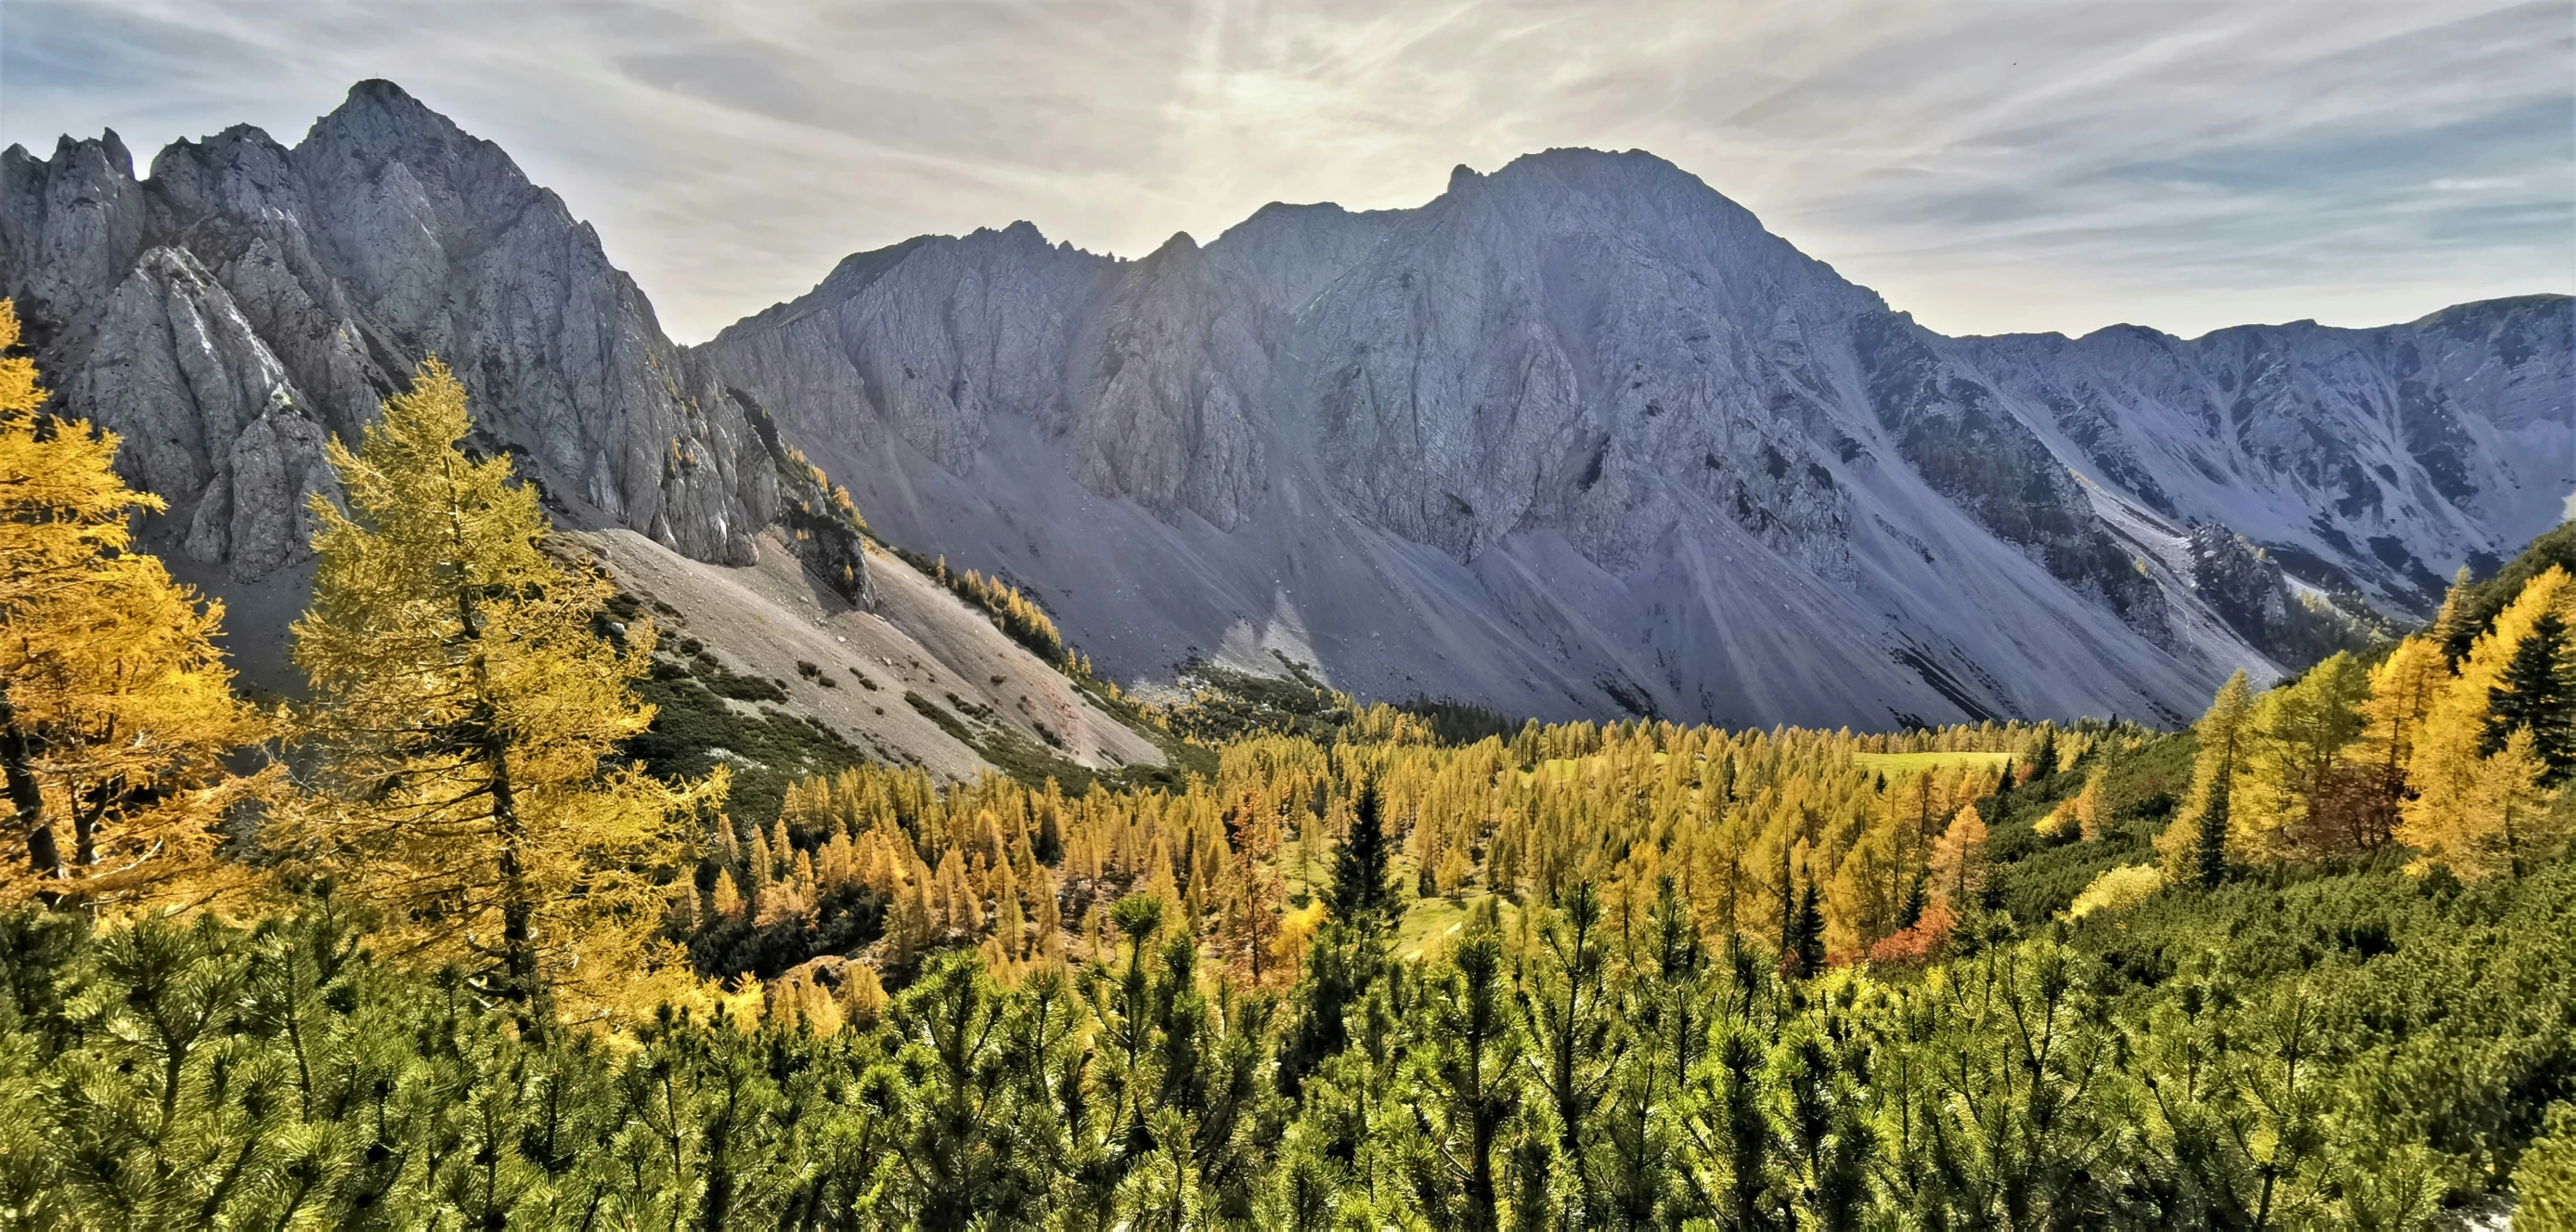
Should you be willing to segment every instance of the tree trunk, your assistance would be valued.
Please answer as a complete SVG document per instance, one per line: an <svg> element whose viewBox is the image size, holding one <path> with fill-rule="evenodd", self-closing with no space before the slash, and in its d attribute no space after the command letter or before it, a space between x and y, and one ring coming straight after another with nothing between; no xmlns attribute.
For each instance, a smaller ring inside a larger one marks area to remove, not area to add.
<svg viewBox="0 0 2576 1232"><path fill-rule="evenodd" d="M1496 1127L1491 1122L1481 1090L1472 1123L1471 1168L1466 1187L1466 1226L1476 1232L1490 1232L1498 1226L1498 1194L1492 1159Z"/></svg>
<svg viewBox="0 0 2576 1232"><path fill-rule="evenodd" d="M6 791L21 824L26 829L31 871L40 878L60 878L63 874L61 857L44 804L42 789L35 777L32 764L36 753L36 739L20 726L5 685L0 685L0 776L5 776Z"/></svg>
<svg viewBox="0 0 2576 1232"><path fill-rule="evenodd" d="M74 791L70 802L74 835L73 872L78 875L84 875L97 864L98 822L122 793L114 791L108 783L93 784L88 792ZM83 803L83 796L87 796L87 807Z"/></svg>
<svg viewBox="0 0 2576 1232"><path fill-rule="evenodd" d="M515 809L515 799L506 764L506 749L496 731L486 741L486 755L492 763L493 819L502 839L498 864L502 878L504 995L526 1007L534 1003L538 989L538 974L532 927L533 900L526 884L523 851L526 833Z"/></svg>
<svg viewBox="0 0 2576 1232"><path fill-rule="evenodd" d="M479 729L475 745L490 774L493 826L499 846L498 865L503 919L500 996L515 1003L523 1032L537 1030L543 1023L541 988L532 931L533 895L525 881L525 827L517 812L508 763L508 740L491 709L489 672L479 644L481 630L473 587L460 584L454 594L462 639L467 643L472 687L483 712L475 716ZM460 559L459 577L471 576Z"/></svg>

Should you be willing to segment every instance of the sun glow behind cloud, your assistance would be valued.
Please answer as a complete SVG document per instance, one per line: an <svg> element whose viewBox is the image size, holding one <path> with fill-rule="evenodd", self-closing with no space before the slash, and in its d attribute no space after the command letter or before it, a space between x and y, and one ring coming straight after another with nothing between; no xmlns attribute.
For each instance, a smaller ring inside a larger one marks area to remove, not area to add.
<svg viewBox="0 0 2576 1232"><path fill-rule="evenodd" d="M357 78L387 76L506 150L598 228L679 337L694 338L809 286L846 252L1024 218L1082 247L1138 255L1182 229L1206 240L1270 200L1335 200L1355 208L1410 206L1439 193L1453 164L1489 170L1519 154L1560 144L1649 149L1698 174L1801 247L1947 332L2092 328L2126 319L2188 334L2253 319L2379 324L2479 296L2576 288L2576 21L2563 5L1994 3L1477 0L1020 2L413 4L292 0L13 0L0 10L0 135L46 153L55 134L115 126L139 154L246 119L291 142Z"/></svg>

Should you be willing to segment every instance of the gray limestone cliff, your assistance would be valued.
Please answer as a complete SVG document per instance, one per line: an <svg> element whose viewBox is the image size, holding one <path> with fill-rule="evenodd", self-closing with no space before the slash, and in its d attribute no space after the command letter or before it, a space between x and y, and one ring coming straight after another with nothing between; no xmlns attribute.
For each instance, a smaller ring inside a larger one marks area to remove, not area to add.
<svg viewBox="0 0 2576 1232"><path fill-rule="evenodd" d="M1483 175L1460 168L1443 195L1416 209L1357 214L1331 206L1270 206L1204 246L1183 235L1136 261L1051 246L1027 223L856 255L808 295L742 321L701 350L731 385L757 396L897 540L1022 581L1105 667L1148 677L1195 653L1261 667L1286 654L1370 695L1452 695L1518 713L1644 712L1747 721L1854 722L2096 712L2164 718L2196 709L2227 671L2293 669L2342 638L2365 601L2399 616L2424 610L2426 577L2507 553L2554 521L2571 477L2568 300L2471 305L2390 331L2250 328L2187 343L2131 329L2067 338L1945 339L1805 256L1692 176L1648 155L1559 150ZM2262 568L2217 568L2192 529L2204 522L2263 546Z"/></svg>
<svg viewBox="0 0 2576 1232"><path fill-rule="evenodd" d="M596 234L492 144L469 136L389 83L363 82L291 148L248 126L164 149L141 180L117 137L61 142L48 160L16 147L0 154L0 293L16 298L42 370L66 408L124 436L120 465L133 480L168 499L180 549L235 580L258 580L306 556L305 497L332 487L321 444L354 436L425 357L443 358L466 384L477 418L476 449L508 454L571 525L626 526L703 561L745 563L759 530L787 511L781 481L792 468L710 370L664 336L643 293L605 258Z"/></svg>
<svg viewBox="0 0 2576 1232"><path fill-rule="evenodd" d="M2393 612L2428 615L2457 567L2484 573L2563 517L2576 486L2576 304L2565 296L2532 296L2456 306L2407 324L2367 330L2327 328L2311 322L2230 328L2190 341L2127 325L2072 339L2051 335L1965 339L1955 345L2038 429L2052 436L2070 466L2173 519L2219 523L2259 545L2291 575L2319 589L2356 590Z"/></svg>

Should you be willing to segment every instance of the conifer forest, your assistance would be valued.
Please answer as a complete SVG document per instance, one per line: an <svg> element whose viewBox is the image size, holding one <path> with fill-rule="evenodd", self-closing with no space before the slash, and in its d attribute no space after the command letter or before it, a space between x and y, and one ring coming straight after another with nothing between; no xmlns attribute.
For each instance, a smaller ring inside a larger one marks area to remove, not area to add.
<svg viewBox="0 0 2576 1232"><path fill-rule="evenodd" d="M1363 704L1314 682L1203 673L1188 696L1145 701L1096 678L1038 607L997 577L924 570L1173 752L1161 774L1018 772L944 783L922 768L856 757L808 775L672 735L697 679L646 608L560 538L508 455L474 449L465 386L432 360L357 441L328 447L343 498L312 497L313 596L290 633L301 694L254 694L227 664L224 609L176 580L131 530L159 501L117 478L115 435L49 411L36 365L11 350L0 372L0 764L7 791L0 948L0 1225L30 1228L2349 1228L2576 1227L2576 688L2576 533L2563 526L2481 580L2460 579L2437 618L2258 689L2241 671L2180 731L2096 719L1865 732L1520 721L1463 706Z"/></svg>

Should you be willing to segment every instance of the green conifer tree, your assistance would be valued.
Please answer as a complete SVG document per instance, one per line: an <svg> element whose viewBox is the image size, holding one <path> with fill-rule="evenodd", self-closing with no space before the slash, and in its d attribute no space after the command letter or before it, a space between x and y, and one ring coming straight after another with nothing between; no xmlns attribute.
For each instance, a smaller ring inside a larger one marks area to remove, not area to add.
<svg viewBox="0 0 2576 1232"><path fill-rule="evenodd" d="M1312 1068L1348 1045L1346 1015L1363 1001L1385 963L1385 943L1397 909L1395 890L1388 880L1389 853L1378 790L1374 782L1364 782L1355 801L1351 827L1334 857L1325 924L1307 950L1307 979L1301 984L1299 1013L1276 1071L1281 1090L1293 1097Z"/></svg>
<svg viewBox="0 0 2576 1232"><path fill-rule="evenodd" d="M2514 730L2531 731L2533 750L2547 768L2541 781L2550 787L2564 781L2576 766L2576 678L2576 670L2571 670L2569 631L2565 620L2555 611L2540 615L2505 666L2496 685L2490 688L2490 713L2483 749L2489 756L2501 750Z"/></svg>
<svg viewBox="0 0 2576 1232"><path fill-rule="evenodd" d="M1425 1043L1428 1054L1419 1072L1427 1098L1412 1102L1418 1129L1431 1144L1445 1181L1439 1187L1445 1207L1455 1195L1448 1222L1460 1228L1489 1232L1499 1226L1498 1158L1506 1125L1518 1111L1521 1098L1522 1039L1511 1015L1501 940L1489 927L1479 927L1464 939L1431 982Z"/></svg>
<svg viewBox="0 0 2576 1232"><path fill-rule="evenodd" d="M1367 927L1380 927L1391 922L1397 906L1395 891L1388 879L1389 849L1384 827L1380 794L1375 782L1363 783L1355 800L1352 826L1334 857L1329 912L1339 920Z"/></svg>
<svg viewBox="0 0 2576 1232"><path fill-rule="evenodd" d="M2224 880L2230 808L2232 775L2223 770L2210 784L2207 802L2198 819L2194 850L2194 870L2197 881L2204 888L2215 888Z"/></svg>
<svg viewBox="0 0 2576 1232"><path fill-rule="evenodd" d="M1569 1192L1579 1203L1588 1201L1589 1181L1583 1172L1596 1114L1615 1075L1614 1019L1607 1011L1609 956L1600 898L1590 881L1577 881L1560 894L1535 951L1523 962L1516 998L1525 1032L1532 1043L1538 1088L1553 1115L1557 1147L1548 1167L1573 1171L1554 1187Z"/></svg>
<svg viewBox="0 0 2576 1232"><path fill-rule="evenodd" d="M1791 917L1789 934L1784 940L1783 958L1787 974L1802 978L1809 978L1822 973L1825 966L1825 923L1820 907L1819 892L1811 878L1804 885L1799 895L1797 908Z"/></svg>

